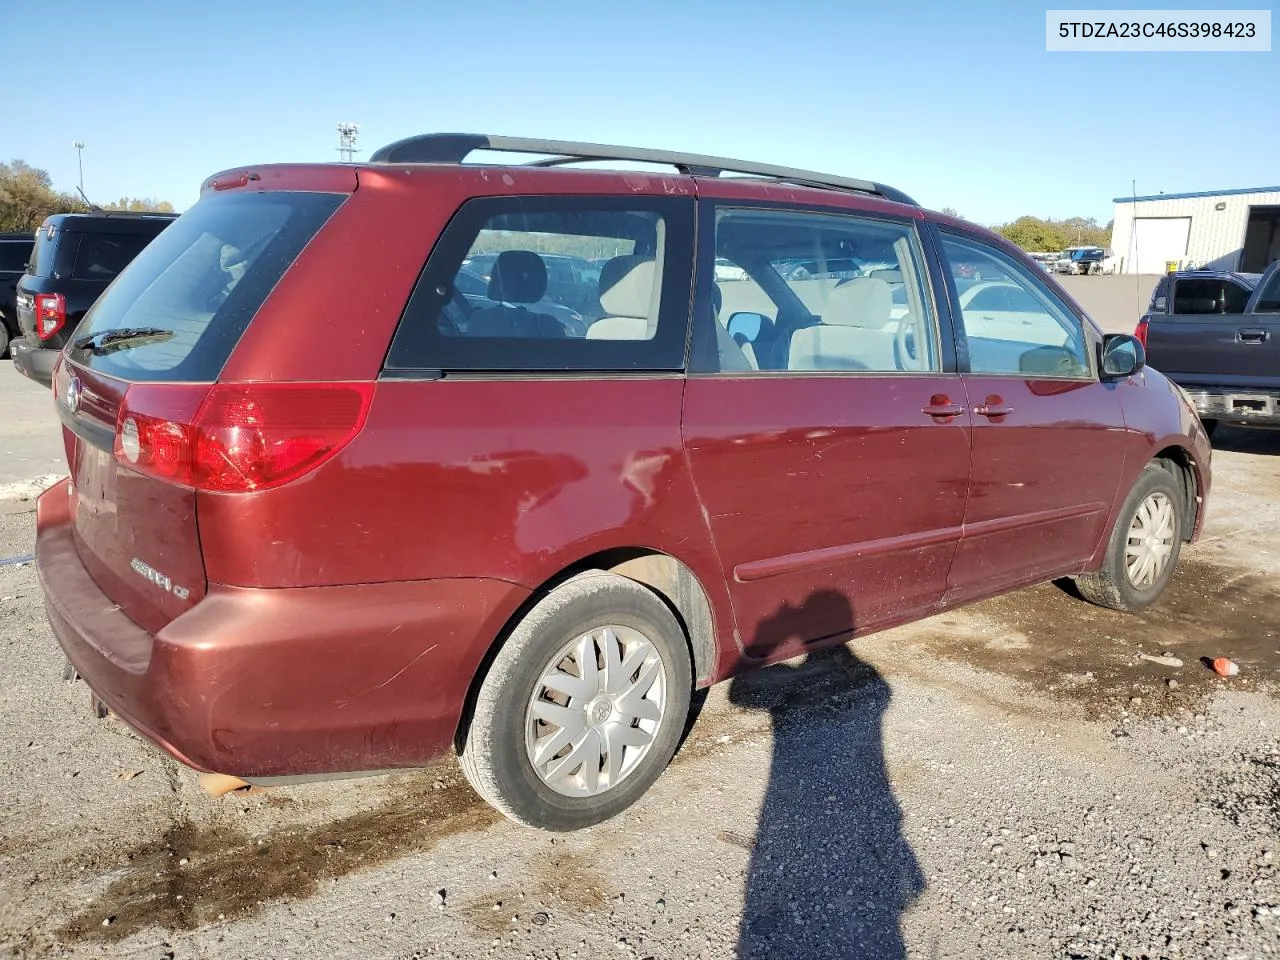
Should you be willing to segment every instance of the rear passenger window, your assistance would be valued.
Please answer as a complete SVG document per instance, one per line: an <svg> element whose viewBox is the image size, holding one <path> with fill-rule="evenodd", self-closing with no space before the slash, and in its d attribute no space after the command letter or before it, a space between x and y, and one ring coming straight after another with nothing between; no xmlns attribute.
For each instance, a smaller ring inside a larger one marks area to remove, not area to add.
<svg viewBox="0 0 1280 960"><path fill-rule="evenodd" d="M131 262L153 237L147 235L125 234L90 234L82 236L72 276L76 280L110 281Z"/></svg>
<svg viewBox="0 0 1280 960"><path fill-rule="evenodd" d="M31 256L32 246L31 241L5 241L0 243L0 272L11 272L20 273L24 271L27 263Z"/></svg>
<svg viewBox="0 0 1280 960"><path fill-rule="evenodd" d="M1174 286L1174 314L1226 314L1243 313L1250 294L1249 290L1227 280L1213 277L1185 277L1176 279Z"/></svg>
<svg viewBox="0 0 1280 960"><path fill-rule="evenodd" d="M939 370L934 318L923 280L923 258L913 225L844 215L763 209L721 209L716 216L715 261L704 268L713 276L711 303L713 316L703 321L715 335L719 373L815 372L910 372Z"/></svg>
<svg viewBox="0 0 1280 960"><path fill-rule="evenodd" d="M400 323L387 360L387 370L532 371L678 369L683 367L691 280L692 200L594 197L479 198L464 205L446 229L426 265Z"/></svg>

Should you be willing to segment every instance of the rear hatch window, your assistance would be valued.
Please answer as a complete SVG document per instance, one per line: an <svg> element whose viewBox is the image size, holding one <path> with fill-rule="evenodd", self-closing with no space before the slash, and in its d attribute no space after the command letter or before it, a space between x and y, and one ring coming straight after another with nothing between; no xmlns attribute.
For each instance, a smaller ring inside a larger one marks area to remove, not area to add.
<svg viewBox="0 0 1280 960"><path fill-rule="evenodd" d="M133 381L214 382L249 323L278 280L347 194L292 192L263 192L213 195L203 199L150 242L98 299L79 328L69 356L79 364L101 373Z"/></svg>
<svg viewBox="0 0 1280 960"><path fill-rule="evenodd" d="M55 227L43 224L37 231L28 266L26 272L33 277L50 277L54 271L54 260L57 244L54 237L59 237L61 232Z"/></svg>

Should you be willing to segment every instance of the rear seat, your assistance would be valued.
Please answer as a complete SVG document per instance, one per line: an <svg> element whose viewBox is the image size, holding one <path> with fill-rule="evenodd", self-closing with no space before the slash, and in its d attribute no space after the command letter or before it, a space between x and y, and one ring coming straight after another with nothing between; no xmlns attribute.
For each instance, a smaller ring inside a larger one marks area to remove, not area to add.
<svg viewBox="0 0 1280 960"><path fill-rule="evenodd" d="M895 352L895 331L885 328L891 323L892 293L890 285L882 279L863 277L849 280L830 290L821 323L794 331L790 340L788 370L876 370L893 371L899 369Z"/></svg>

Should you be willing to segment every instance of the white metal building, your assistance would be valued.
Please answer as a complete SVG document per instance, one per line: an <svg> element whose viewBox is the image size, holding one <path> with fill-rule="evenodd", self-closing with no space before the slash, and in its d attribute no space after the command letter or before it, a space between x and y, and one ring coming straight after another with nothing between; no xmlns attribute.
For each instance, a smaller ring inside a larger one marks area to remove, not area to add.
<svg viewBox="0 0 1280 960"><path fill-rule="evenodd" d="M1119 273L1165 273L1167 263L1176 262L1179 268L1206 267L1257 273L1280 256L1280 186L1205 192L1116 198L1111 247L1119 261Z"/></svg>

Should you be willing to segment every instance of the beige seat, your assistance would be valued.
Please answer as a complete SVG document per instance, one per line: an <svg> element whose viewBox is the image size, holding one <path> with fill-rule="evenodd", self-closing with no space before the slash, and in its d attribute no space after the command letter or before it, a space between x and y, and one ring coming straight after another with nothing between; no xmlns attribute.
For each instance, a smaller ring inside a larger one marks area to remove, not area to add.
<svg viewBox="0 0 1280 960"><path fill-rule="evenodd" d="M886 327L891 323L892 289L884 280L865 277L851 279L833 288L828 295L821 324L795 330L790 339L788 368L792 370L871 370L894 371L898 369L894 349L895 331Z"/></svg>
<svg viewBox="0 0 1280 960"><path fill-rule="evenodd" d="M588 328L586 336L591 339L626 340L651 340L657 327L661 277L658 265L654 259L635 255L624 255L609 260L602 269L599 282L599 300L607 316L597 320Z"/></svg>

